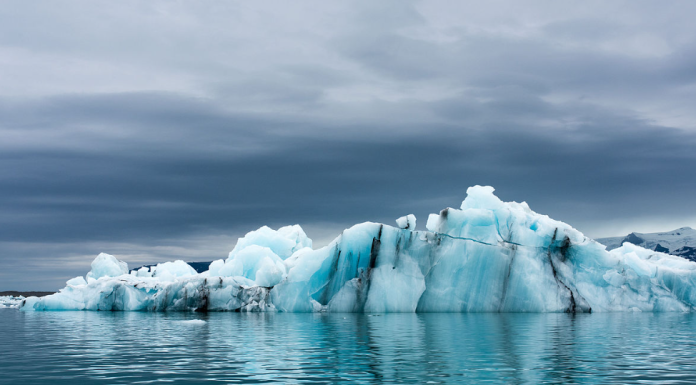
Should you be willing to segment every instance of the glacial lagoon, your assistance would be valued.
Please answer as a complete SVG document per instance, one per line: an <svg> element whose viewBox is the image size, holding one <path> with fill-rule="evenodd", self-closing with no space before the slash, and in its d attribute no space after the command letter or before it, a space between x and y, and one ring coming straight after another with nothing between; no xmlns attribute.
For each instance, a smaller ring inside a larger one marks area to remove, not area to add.
<svg viewBox="0 0 696 385"><path fill-rule="evenodd" d="M15 309L0 309L0 383L17 384L286 383L389 383L612 384L640 383L657 384L696 383L696 316L692 313L622 313L578 314L552 313L543 314L453 313L410 314L272 313L174 313L69 311L65 312L22 312Z"/></svg>

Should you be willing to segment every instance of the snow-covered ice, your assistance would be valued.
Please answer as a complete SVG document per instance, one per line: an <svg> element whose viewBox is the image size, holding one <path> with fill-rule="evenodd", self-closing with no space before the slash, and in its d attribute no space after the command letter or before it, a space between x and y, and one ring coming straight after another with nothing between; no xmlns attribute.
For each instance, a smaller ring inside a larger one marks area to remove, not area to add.
<svg viewBox="0 0 696 385"><path fill-rule="evenodd" d="M659 250L667 253L672 252L681 248L696 245L696 230L688 227L684 227L667 232L649 233L630 233L628 236L597 239L597 241L605 245L610 250L620 247L624 242L628 242L653 250Z"/></svg>
<svg viewBox="0 0 696 385"><path fill-rule="evenodd" d="M86 278L74 278L58 293L41 298L29 297L22 304L22 310L256 311L309 312L594 312L621 311L692 311L696 305L696 264L682 258L649 250L627 243L611 252L568 225L532 211L526 203L503 202L494 195L492 187L473 186L467 190L467 196L459 209L447 208L427 218L427 231L415 231L415 217L411 214L397 220L398 227L369 222L356 225L346 230L326 247L314 250L310 240L298 224L274 230L264 226L240 239L226 260L213 261L208 271L198 274L182 261L171 262L129 273L126 264L107 254L99 254Z"/></svg>
<svg viewBox="0 0 696 385"><path fill-rule="evenodd" d="M626 242L652 250L669 254L683 257L692 261L696 261L696 230L689 227L684 227L667 232L653 233L631 233L623 237L616 237L597 239L599 243L606 245L608 250L612 250L622 246Z"/></svg>

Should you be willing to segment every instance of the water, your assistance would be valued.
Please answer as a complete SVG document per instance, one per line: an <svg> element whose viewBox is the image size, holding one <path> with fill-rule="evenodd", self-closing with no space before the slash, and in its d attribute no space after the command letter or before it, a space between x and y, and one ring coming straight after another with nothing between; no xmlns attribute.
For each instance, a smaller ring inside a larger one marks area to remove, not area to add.
<svg viewBox="0 0 696 385"><path fill-rule="evenodd" d="M245 314L235 313L191 314L168 314L101 312L52 312L26 313L4 308L0 312L0 384L86 384L199 383L203 382L236 383L450 383L560 384L696 383L696 315L679 313L661 314L392 314L376 316L353 314ZM194 319L206 320L197 324L181 322Z"/></svg>

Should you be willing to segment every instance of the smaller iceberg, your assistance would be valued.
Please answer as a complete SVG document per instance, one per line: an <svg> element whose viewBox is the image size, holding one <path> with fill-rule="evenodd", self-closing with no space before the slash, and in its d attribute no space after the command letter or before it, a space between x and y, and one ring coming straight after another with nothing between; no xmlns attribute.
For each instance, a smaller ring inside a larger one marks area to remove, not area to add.
<svg viewBox="0 0 696 385"><path fill-rule="evenodd" d="M447 208L428 217L425 231L416 231L416 218L412 213L396 220L397 227L368 222L348 228L326 247L313 250L311 241L299 225L283 227L277 230L264 226L241 237L227 258L214 261L200 274L183 261L167 262L128 273L128 265L108 254L99 254L85 277L72 278L60 292L42 298L30 297L21 302L21 310L218 311L344 312L536 312L689 311L696 309L696 264L680 257L645 249L627 242L611 252L567 224L532 211L526 203L500 201L490 186L475 186L467 189L467 196L459 208Z"/></svg>
<svg viewBox="0 0 696 385"><path fill-rule="evenodd" d="M11 296L0 296L0 309L5 308L19 308L22 302L25 298L26 297L20 296L15 296L9 295Z"/></svg>

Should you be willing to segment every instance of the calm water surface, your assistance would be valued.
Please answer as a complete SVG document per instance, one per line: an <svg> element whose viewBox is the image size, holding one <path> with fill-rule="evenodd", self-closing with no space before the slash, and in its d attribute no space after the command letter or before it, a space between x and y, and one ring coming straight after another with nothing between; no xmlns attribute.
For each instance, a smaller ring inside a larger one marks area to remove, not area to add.
<svg viewBox="0 0 696 385"><path fill-rule="evenodd" d="M195 314L167 314L100 312L65 312L23 313L13 309L0 309L0 384L86 384L201 383L208 382L231 383L494 383L519 384L558 383L618 384L635 383L696 383L696 317L692 314L600 314L582 315L554 314L393 314L376 316L349 314L249 314L231 313ZM207 321L195 324L182 321L194 319Z"/></svg>

